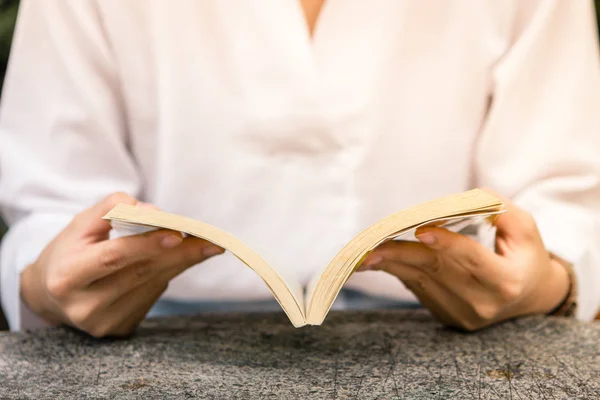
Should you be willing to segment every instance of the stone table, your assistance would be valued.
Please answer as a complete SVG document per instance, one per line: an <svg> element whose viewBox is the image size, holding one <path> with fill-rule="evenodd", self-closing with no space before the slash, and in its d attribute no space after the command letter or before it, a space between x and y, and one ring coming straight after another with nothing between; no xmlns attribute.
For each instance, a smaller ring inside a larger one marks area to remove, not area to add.
<svg viewBox="0 0 600 400"><path fill-rule="evenodd" d="M0 399L219 399L397 399L600 399L600 324L585 324L557 318L532 317L510 322L473 334L467 334L444 328L423 311L398 310L370 312L332 312L321 327L293 328L282 313L207 315L190 318L166 318L146 321L132 338L117 340L98 340L67 328L38 330L29 333L0 335Z"/></svg>

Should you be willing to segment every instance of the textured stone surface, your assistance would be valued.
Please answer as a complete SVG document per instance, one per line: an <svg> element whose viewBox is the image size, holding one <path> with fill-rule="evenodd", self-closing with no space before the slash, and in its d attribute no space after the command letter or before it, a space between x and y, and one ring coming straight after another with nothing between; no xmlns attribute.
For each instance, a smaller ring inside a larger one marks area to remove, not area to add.
<svg viewBox="0 0 600 400"><path fill-rule="evenodd" d="M583 324L559 319L529 318L507 323L475 334L465 334L443 328L424 311L384 311L380 312L338 312L330 314L323 326L294 329L282 314L211 315L192 318L171 318L146 321L134 337L126 340L97 340L68 329L51 329L22 334L0 334L0 399L166 399L170 398L343 399L500 399L600 399L600 324Z"/></svg>

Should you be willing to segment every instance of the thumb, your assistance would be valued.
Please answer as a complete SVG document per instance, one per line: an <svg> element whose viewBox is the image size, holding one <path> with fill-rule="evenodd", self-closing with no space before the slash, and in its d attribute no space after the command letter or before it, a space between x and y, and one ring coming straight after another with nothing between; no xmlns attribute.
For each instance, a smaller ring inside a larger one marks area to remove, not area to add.
<svg viewBox="0 0 600 400"><path fill-rule="evenodd" d="M497 280L498 276L502 276L501 260L499 256L475 240L459 233L452 232L443 228L424 227L417 229L416 236L419 241L436 252L438 259L439 266L443 266L446 271L439 272L457 276L459 276L465 269L473 276L482 282L490 283Z"/></svg>
<svg viewBox="0 0 600 400"><path fill-rule="evenodd" d="M498 216L495 222L497 230L496 237L503 240L508 244L517 244L534 242L540 237L539 232L535 220L531 214L525 210L519 207L510 201L504 200L506 211Z"/></svg>
<svg viewBox="0 0 600 400"><path fill-rule="evenodd" d="M533 217L530 213L515 204L512 200L489 188L484 188L485 191L500 199L504 205L505 212L497 216L494 220L494 224L497 229L497 237L499 237L516 242L525 242L533 240L539 236L537 226Z"/></svg>
<svg viewBox="0 0 600 400"><path fill-rule="evenodd" d="M107 239L112 225L107 221L101 218L118 204L137 205L138 201L133 197L125 193L117 192L108 196L98 203L79 214L74 218L71 225L74 230L80 237L95 240L103 240Z"/></svg>

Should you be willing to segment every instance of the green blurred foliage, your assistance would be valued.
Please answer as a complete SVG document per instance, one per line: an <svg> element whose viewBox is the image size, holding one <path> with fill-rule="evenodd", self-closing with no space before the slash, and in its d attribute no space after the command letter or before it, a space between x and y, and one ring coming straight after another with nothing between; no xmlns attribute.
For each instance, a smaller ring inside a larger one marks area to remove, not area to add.
<svg viewBox="0 0 600 400"><path fill-rule="evenodd" d="M598 23L598 27L599 33L600 35L600 0L595 0L596 11Z"/></svg>
<svg viewBox="0 0 600 400"><path fill-rule="evenodd" d="M0 0L0 87L2 87L4 80L10 49L17 13L19 1L17 0ZM0 219L0 239L5 232L7 228L4 223ZM1 317L0 319L0 326L1 324Z"/></svg>
<svg viewBox="0 0 600 400"><path fill-rule="evenodd" d="M0 0L0 85L3 83L11 45L19 1L17 0Z"/></svg>
<svg viewBox="0 0 600 400"><path fill-rule="evenodd" d="M18 4L19 4L18 0L0 0L0 97L1 95L1 88L3 84L9 55L13 32L17 14ZM8 329L8 325L0 307L0 331L6 330ZM0 218L0 238L3 236L7 229L7 228Z"/></svg>

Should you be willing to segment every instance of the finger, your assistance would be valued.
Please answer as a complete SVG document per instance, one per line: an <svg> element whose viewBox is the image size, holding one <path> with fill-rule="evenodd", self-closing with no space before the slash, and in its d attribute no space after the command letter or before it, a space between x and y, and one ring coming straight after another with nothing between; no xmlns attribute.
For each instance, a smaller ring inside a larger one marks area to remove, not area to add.
<svg viewBox="0 0 600 400"><path fill-rule="evenodd" d="M484 190L500 199L503 203L506 211L498 216L494 222L498 230L497 235L509 240L519 242L525 242L534 240L539 236L537 226L532 215L524 209L515 204L512 200L488 188Z"/></svg>
<svg viewBox="0 0 600 400"><path fill-rule="evenodd" d="M118 304L113 306L115 311L120 309L121 315L116 315L121 321L115 328L115 335L121 336L131 334L139 324L143 321L150 310L159 299L168 287L168 281L162 281L156 284L144 285L139 288L138 293L132 292L130 299L124 298L123 301L124 304L130 304L133 310L129 313L124 312L125 309ZM141 293L147 293L148 297L144 300L141 300ZM139 300L139 304L135 303Z"/></svg>
<svg viewBox="0 0 600 400"><path fill-rule="evenodd" d="M95 295L102 297L105 302L111 303L140 286L157 279L167 282L187 269L216 255L223 253L222 249L205 240L194 237L188 237L176 248L159 252L155 257L143 259L132 263L118 271L92 283L87 290Z"/></svg>
<svg viewBox="0 0 600 400"><path fill-rule="evenodd" d="M119 192L108 196L98 203L90 208L75 216L69 227L69 232L75 234L80 238L86 239L92 241L104 240L108 238L111 226L108 221L102 219L102 217L118 204L122 203L130 205L136 205L138 201L133 197L125 193Z"/></svg>
<svg viewBox="0 0 600 400"><path fill-rule="evenodd" d="M458 273L463 270L472 275L478 280L490 284L495 284L497 280L497 276L502 273L502 266L501 257L485 247L472 238L441 228L428 228L419 228L416 233L418 240L429 248L435 251L444 269L454 269Z"/></svg>
<svg viewBox="0 0 600 400"><path fill-rule="evenodd" d="M407 289L411 291L417 298L422 306L424 307L436 318L444 325L449 326L455 326L455 321L451 316L443 307L438 301L430 297L413 282L407 281L403 282Z"/></svg>
<svg viewBox="0 0 600 400"><path fill-rule="evenodd" d="M135 263L142 264L150 261L158 255L162 250L174 248L182 243L183 239L179 233L168 230L160 230L142 234L107 240L88 246L85 250L73 257L72 263L76 266L65 265L66 270L72 275L72 286L79 288L90 284L95 281Z"/></svg>
<svg viewBox="0 0 600 400"><path fill-rule="evenodd" d="M376 270L381 268L377 264L384 264L390 262L395 266L410 266L424 272L449 291L458 295L468 295L476 289L472 285L471 275L463 268L445 268L445 265L435 251L421 243L406 241L393 241L380 246L365 260L365 267L360 270Z"/></svg>
<svg viewBox="0 0 600 400"><path fill-rule="evenodd" d="M158 210L160 209L156 206L150 203L142 202L138 202L136 205L136 206L144 209L153 210Z"/></svg>
<svg viewBox="0 0 600 400"><path fill-rule="evenodd" d="M426 308L445 325L456 326L457 322L460 318L456 311L463 307L458 307L458 297L448 291L445 287L434 280L427 274L417 268L394 262L381 263L383 270L399 278L410 291L414 293L421 303Z"/></svg>
<svg viewBox="0 0 600 400"><path fill-rule="evenodd" d="M533 244L538 245L543 245L541 237L535 220L532 215L528 213L524 210L517 207L509 208L509 209L498 217L496 221L496 226L497 230L496 237L496 251L500 254L504 255L511 251Z"/></svg>
<svg viewBox="0 0 600 400"><path fill-rule="evenodd" d="M140 286L123 296L117 301L107 306L105 310L98 311L88 330L91 334L98 337L111 336L125 336L131 334L137 326L145 317L147 313L164 292L168 285L168 281L158 280L154 280Z"/></svg>
<svg viewBox="0 0 600 400"><path fill-rule="evenodd" d="M163 251L172 249L180 245L184 241L180 233L167 230L159 230L143 234L124 237L104 241L88 246L84 252L74 256L70 264L65 264L65 283L71 288L80 288L126 267L132 265L142 266L150 263ZM195 261L211 248L217 248L212 252L222 252L222 249L205 240L199 239L192 241L195 245L193 250L186 246L178 258L188 257L189 262Z"/></svg>
<svg viewBox="0 0 600 400"><path fill-rule="evenodd" d="M125 294L119 299L109 306L109 311L115 309L121 309L119 305L122 302L129 304L133 303L127 298L138 298L136 291L142 293L149 293L150 297L148 302L144 302L140 307L136 307L130 315L123 314L123 321L120 325L120 327L115 330L114 334L120 336L131 334L137 326L146 316L148 312L168 287L168 283L175 277L194 265L182 265L177 267L164 270L159 274L130 292ZM189 238L193 240L198 238Z"/></svg>
<svg viewBox="0 0 600 400"><path fill-rule="evenodd" d="M436 269L437 260L436 253L423 244L417 242L393 240L382 244L372 251L363 263L365 269L377 269L377 264L389 261L396 262L428 270L432 270Z"/></svg>

